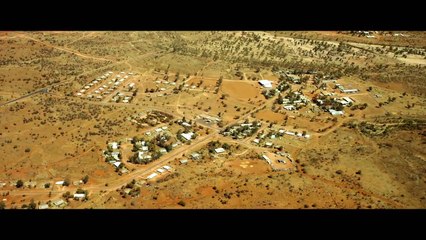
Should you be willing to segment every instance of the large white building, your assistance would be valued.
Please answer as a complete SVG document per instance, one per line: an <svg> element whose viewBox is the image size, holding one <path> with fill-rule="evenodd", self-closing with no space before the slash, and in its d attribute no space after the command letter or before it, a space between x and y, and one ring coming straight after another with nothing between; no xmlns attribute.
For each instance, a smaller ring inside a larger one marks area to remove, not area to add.
<svg viewBox="0 0 426 240"><path fill-rule="evenodd" d="M258 81L260 85L261 85L265 88L272 88L272 81L268 80L260 80Z"/></svg>

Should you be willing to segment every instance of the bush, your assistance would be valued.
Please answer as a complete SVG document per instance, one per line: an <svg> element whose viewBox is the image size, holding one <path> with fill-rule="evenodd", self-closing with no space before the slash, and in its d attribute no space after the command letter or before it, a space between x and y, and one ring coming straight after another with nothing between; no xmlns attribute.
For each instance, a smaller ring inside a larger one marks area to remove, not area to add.
<svg viewBox="0 0 426 240"><path fill-rule="evenodd" d="M50 188L50 183L47 183L43 186L46 188Z"/></svg>
<svg viewBox="0 0 426 240"><path fill-rule="evenodd" d="M36 205L34 201L34 199L32 199L28 207L30 209L36 209Z"/></svg>
<svg viewBox="0 0 426 240"><path fill-rule="evenodd" d="M68 191L62 195L63 197L63 198L67 199L71 197L71 193Z"/></svg>
<svg viewBox="0 0 426 240"><path fill-rule="evenodd" d="M16 184L17 189L18 188L21 188L23 185L23 181L22 180L18 180Z"/></svg>
<svg viewBox="0 0 426 240"><path fill-rule="evenodd" d="M64 186L69 186L70 184L70 180L69 179L65 179L63 185Z"/></svg>
<svg viewBox="0 0 426 240"><path fill-rule="evenodd" d="M183 206L183 207L187 204L182 200L181 199L178 203L178 205Z"/></svg>
<svg viewBox="0 0 426 240"><path fill-rule="evenodd" d="M82 180L85 185L88 181L89 179L89 177L87 174Z"/></svg>

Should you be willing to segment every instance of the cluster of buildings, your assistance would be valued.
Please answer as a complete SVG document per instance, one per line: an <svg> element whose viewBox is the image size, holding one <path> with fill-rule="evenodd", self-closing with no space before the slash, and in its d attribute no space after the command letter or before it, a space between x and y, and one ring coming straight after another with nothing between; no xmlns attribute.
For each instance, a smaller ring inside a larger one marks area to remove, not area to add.
<svg viewBox="0 0 426 240"><path fill-rule="evenodd" d="M286 97L282 99L283 103L283 108L288 111L292 111L302 106L306 106L309 101L309 99L300 92L290 92Z"/></svg>
<svg viewBox="0 0 426 240"><path fill-rule="evenodd" d="M99 86L102 82L108 79L113 73L111 70L103 75L97 78L84 86L80 91L76 93L76 96L84 97L82 96L87 93L92 87L96 86L97 88L89 94L87 94L87 98L90 99L94 99L101 100L106 96L110 94L120 86L125 80L129 78L129 76L135 74L131 72L127 74L127 76L125 72L122 72L114 77L108 82L103 85Z"/></svg>
<svg viewBox="0 0 426 240"><path fill-rule="evenodd" d="M325 111L329 112L332 116L337 116L344 115L343 107L350 106L355 102L352 98L348 97L340 97L342 98L331 97L331 94L327 94L321 93L318 99L315 100L316 104L320 107Z"/></svg>
<svg viewBox="0 0 426 240"><path fill-rule="evenodd" d="M244 123L236 124L230 127L227 127L224 131L220 132L225 136L231 136L235 139L242 139L250 136L257 132L257 131L261 125L261 123L259 122L251 122L253 123L246 122L248 123Z"/></svg>
<svg viewBox="0 0 426 240"><path fill-rule="evenodd" d="M189 141L193 139L195 139L196 135L195 134L191 129L192 127L192 123L187 122L183 120L178 120L177 123L185 128L185 131L179 135L178 134L178 138L184 141Z"/></svg>
<svg viewBox="0 0 426 240"><path fill-rule="evenodd" d="M119 149L120 145L118 142L112 142L108 143L108 148L105 152L104 150L104 156L106 160L106 162L108 162L114 166L115 168L119 168L122 170L122 174L123 173L127 172L127 169L124 168L124 166L121 161L121 153Z"/></svg>
<svg viewBox="0 0 426 240"><path fill-rule="evenodd" d="M154 130L155 134L151 140L142 140L134 141L133 146L135 151L135 155L131 161L135 163L147 163L157 159L168 152L177 147L180 143L179 142L171 143L170 136L167 132L163 132L167 129L167 125Z"/></svg>

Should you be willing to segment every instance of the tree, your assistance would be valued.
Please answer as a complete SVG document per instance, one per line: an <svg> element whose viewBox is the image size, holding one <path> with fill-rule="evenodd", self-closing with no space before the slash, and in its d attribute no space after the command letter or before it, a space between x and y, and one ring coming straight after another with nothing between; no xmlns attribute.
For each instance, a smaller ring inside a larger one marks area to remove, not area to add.
<svg viewBox="0 0 426 240"><path fill-rule="evenodd" d="M67 192L63 194L63 198L67 199L71 197L71 194L68 190Z"/></svg>
<svg viewBox="0 0 426 240"><path fill-rule="evenodd" d="M30 209L36 209L36 205L33 198L32 200L31 198L31 201L28 207Z"/></svg>
<svg viewBox="0 0 426 240"><path fill-rule="evenodd" d="M88 181L89 179L89 177L87 174L82 180L85 185Z"/></svg>
<svg viewBox="0 0 426 240"><path fill-rule="evenodd" d="M178 205L183 206L183 207L187 204L182 200L181 199L178 203Z"/></svg>
<svg viewBox="0 0 426 240"><path fill-rule="evenodd" d="M47 183L43 186L46 188L50 188L50 183Z"/></svg>
<svg viewBox="0 0 426 240"><path fill-rule="evenodd" d="M69 186L70 184L70 180L69 179L65 179L63 185L64 186Z"/></svg>
<svg viewBox="0 0 426 240"><path fill-rule="evenodd" d="M222 146L222 148L223 148L227 150L231 149L230 148L230 145L228 143L224 143Z"/></svg>
<svg viewBox="0 0 426 240"><path fill-rule="evenodd" d="M0 203L0 210L2 210L6 209L6 206L4 202L2 200Z"/></svg>
<svg viewBox="0 0 426 240"><path fill-rule="evenodd" d="M17 189L18 188L21 188L23 185L23 181L22 180L18 180L16 184Z"/></svg>
<svg viewBox="0 0 426 240"><path fill-rule="evenodd" d="M278 104L283 104L283 98L281 94L278 94L277 101Z"/></svg>
<svg viewBox="0 0 426 240"><path fill-rule="evenodd" d="M173 148L171 144L170 144L165 147L168 153L169 152L173 149Z"/></svg>

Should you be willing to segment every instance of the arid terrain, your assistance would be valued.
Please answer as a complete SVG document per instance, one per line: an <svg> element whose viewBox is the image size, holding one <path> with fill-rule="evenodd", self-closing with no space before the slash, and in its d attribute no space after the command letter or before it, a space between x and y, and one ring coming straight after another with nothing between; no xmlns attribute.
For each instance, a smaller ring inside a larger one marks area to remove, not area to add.
<svg viewBox="0 0 426 240"><path fill-rule="evenodd" d="M426 208L426 32L340 31L287 31L218 31L66 32L17 32L0 32L0 191L2 195L0 209L57 209L124 208L211 209L220 208L243 209L329 209Z"/></svg>

